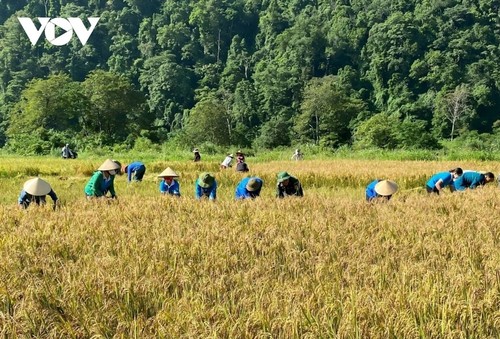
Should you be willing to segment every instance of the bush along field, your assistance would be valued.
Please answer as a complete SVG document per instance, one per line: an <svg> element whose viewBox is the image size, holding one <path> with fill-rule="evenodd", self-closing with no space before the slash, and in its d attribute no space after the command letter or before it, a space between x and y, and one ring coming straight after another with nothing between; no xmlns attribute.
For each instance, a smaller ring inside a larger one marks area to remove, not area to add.
<svg viewBox="0 0 500 339"><path fill-rule="evenodd" d="M149 161L144 182L127 184L124 176L116 179L117 200L86 201L82 190L93 171L106 159L49 160L41 158L23 159L5 157L0 164L0 257L0 333L5 337L267 337L355 337L359 338L394 337L500 337L500 206L496 184L470 191L427 196L423 187L432 174L459 166L465 169L486 170L498 173L498 164L494 162L336 160L278 161L249 162L251 174L260 176L264 181L261 197L252 201L234 201L234 188L244 175L230 170L220 171L218 162ZM50 183L61 200L61 207L53 212L49 206L20 210L15 202L25 180L37 174ZM364 187L375 178L396 180L400 189L387 204L364 202ZM275 200L276 173L285 169L302 181L305 198ZM219 184L217 202L194 200L194 180L201 171L212 171ZM168 165L180 174L181 198L159 196L157 176Z"/></svg>

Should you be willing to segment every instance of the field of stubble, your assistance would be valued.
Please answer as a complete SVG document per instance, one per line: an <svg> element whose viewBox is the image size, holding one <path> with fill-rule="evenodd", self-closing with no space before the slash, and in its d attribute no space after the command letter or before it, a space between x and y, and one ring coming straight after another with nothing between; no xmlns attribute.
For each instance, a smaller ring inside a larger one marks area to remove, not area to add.
<svg viewBox="0 0 500 339"><path fill-rule="evenodd" d="M500 172L499 163L473 163L334 160L322 161L249 163L251 174L260 176L265 182L261 197L254 201L234 201L234 188L242 176L231 170L219 172L218 163L160 162L146 163L147 170L144 182L127 185L124 177L117 177L116 184L118 202L85 201L83 187L94 169L105 159L67 161L40 158L26 159L4 158L0 163L0 334L5 337L116 337L223 338L227 337L304 338L332 337L349 338L433 338L500 337L500 204L496 185L473 191L429 197L420 188L431 174L454 167ZM60 210L31 207L25 211L17 209L16 200L24 181L37 174L49 182L61 199ZM375 178L391 178L401 186L389 204L367 204L364 200L364 187ZM302 181L305 193L304 199L275 200L274 195L276 172L286 169ZM206 170L213 172L219 182L218 202L194 201L193 183L198 174ZM178 172L183 196L179 199L159 196L157 176L168 165Z"/></svg>

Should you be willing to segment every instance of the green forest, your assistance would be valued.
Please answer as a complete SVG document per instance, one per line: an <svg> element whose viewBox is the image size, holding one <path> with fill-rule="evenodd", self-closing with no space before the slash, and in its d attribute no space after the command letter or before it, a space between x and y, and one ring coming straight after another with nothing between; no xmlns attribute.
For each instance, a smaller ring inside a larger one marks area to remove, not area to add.
<svg viewBox="0 0 500 339"><path fill-rule="evenodd" d="M81 150L105 147L172 143L187 148L205 145L271 149L278 147L311 144L326 148L437 149L452 141L476 149L498 150L500 145L500 3L495 0L248 0L75 0L0 0L0 147L21 154L47 154L68 142ZM100 17L99 22L85 46L75 36L66 46L52 46L43 34L37 44L32 45L17 17L29 17L38 25L37 17L79 17L88 28L88 17Z"/></svg>

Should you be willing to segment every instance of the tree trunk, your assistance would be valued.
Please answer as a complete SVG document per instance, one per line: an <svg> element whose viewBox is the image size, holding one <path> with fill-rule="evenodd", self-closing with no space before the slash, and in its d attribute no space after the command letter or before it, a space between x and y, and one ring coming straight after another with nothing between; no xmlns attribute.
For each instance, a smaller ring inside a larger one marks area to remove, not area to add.
<svg viewBox="0 0 500 339"><path fill-rule="evenodd" d="M221 29L219 29L218 32L217 49L217 64L220 60L220 56L221 44Z"/></svg>
<svg viewBox="0 0 500 339"><path fill-rule="evenodd" d="M318 112L315 112L316 128L316 132L315 130L316 136L316 144L319 145L319 138L320 140L319 133L319 117L317 113Z"/></svg>

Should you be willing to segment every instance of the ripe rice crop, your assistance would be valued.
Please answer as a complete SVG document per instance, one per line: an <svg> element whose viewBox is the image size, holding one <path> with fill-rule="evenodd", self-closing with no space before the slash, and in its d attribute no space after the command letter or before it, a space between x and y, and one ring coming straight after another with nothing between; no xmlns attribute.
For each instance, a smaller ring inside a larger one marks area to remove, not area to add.
<svg viewBox="0 0 500 339"><path fill-rule="evenodd" d="M116 179L117 201L87 201L83 196L83 188L91 173L105 159L65 161L41 159L5 159L0 165L0 221L0 334L6 337L215 337L356 337L363 338L410 337L500 337L500 232L498 190L495 183L478 190L428 197L422 187L431 174L459 166L465 169L489 170L498 173L498 163L409 162L352 160L250 163L251 174L258 175L265 181L261 197L253 201L234 201L234 188L244 174L218 170L218 163L160 162L146 163L147 171L143 182L128 184L123 176ZM60 210L33 206L26 210L17 209L16 199L24 181L28 179L26 169L37 172L52 185L62 202ZM369 204L364 201L364 187L374 178L389 178L399 183L400 189L388 204ZM274 196L276 172L286 170L303 181L305 198L276 200ZM217 202L193 200L194 183L199 171L213 171L219 183ZM182 198L159 196L157 176L168 165L180 174Z"/></svg>

